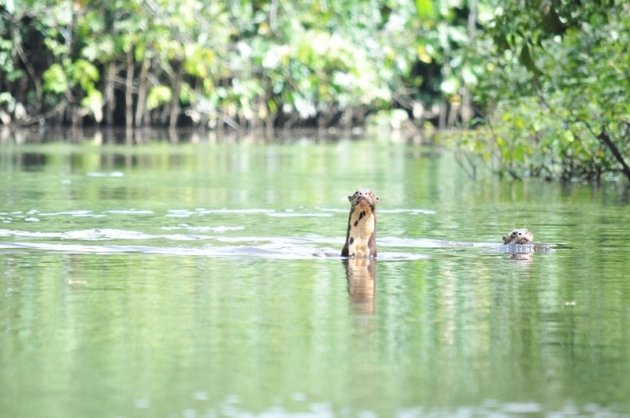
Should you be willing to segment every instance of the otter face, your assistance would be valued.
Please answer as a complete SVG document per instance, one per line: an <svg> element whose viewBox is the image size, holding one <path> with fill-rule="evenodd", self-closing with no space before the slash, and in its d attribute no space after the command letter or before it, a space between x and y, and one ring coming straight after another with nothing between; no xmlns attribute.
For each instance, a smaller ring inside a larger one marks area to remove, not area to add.
<svg viewBox="0 0 630 418"><path fill-rule="evenodd" d="M521 229L515 229L507 235L502 237L504 245L522 245L529 244L533 243L533 235L526 227Z"/></svg>
<svg viewBox="0 0 630 418"><path fill-rule="evenodd" d="M353 194L348 197L348 201L349 200L353 209L358 206L370 207L372 211L375 209L376 204L379 200L379 197L377 196L371 191L367 189L360 189Z"/></svg>

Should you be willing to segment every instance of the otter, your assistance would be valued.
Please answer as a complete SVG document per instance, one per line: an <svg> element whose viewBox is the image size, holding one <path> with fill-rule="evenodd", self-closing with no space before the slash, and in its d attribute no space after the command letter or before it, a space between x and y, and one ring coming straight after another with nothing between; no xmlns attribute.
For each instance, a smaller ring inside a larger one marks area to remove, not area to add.
<svg viewBox="0 0 630 418"><path fill-rule="evenodd" d="M514 229L507 235L502 237L504 245L520 245L533 244L533 234L526 228L522 228L520 229Z"/></svg>
<svg viewBox="0 0 630 418"><path fill-rule="evenodd" d="M380 199L372 191L365 189L361 189L356 191L353 195L348 196L351 205L348 222L346 241L341 253L341 257L367 257L376 258L377 254L376 243L376 204Z"/></svg>

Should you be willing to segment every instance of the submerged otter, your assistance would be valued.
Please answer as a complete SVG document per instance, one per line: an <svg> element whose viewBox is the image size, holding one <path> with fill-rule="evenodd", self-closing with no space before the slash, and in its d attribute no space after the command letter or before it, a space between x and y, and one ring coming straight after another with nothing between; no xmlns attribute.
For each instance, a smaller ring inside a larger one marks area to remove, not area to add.
<svg viewBox="0 0 630 418"><path fill-rule="evenodd" d="M361 189L356 191L353 195L348 196L351 206L348 222L346 241L341 253L341 257L370 257L374 258L377 256L376 241L376 215L375 208L379 199L372 191L365 189Z"/></svg>
<svg viewBox="0 0 630 418"><path fill-rule="evenodd" d="M520 245L533 244L533 234L526 228L522 228L520 229L514 229L507 235L502 237L504 245Z"/></svg>

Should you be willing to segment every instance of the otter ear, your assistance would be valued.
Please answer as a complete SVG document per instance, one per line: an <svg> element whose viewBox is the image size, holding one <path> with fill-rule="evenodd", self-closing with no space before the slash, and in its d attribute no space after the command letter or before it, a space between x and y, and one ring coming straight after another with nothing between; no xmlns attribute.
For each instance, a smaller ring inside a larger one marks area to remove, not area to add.
<svg viewBox="0 0 630 418"><path fill-rule="evenodd" d="M506 236L503 236L502 239L505 243L506 240Z"/></svg>
<svg viewBox="0 0 630 418"><path fill-rule="evenodd" d="M348 196L348 201L351 202L352 202L353 196L351 195Z"/></svg>
<svg viewBox="0 0 630 418"><path fill-rule="evenodd" d="M375 195L376 201L380 201L380 197L376 196Z"/></svg>

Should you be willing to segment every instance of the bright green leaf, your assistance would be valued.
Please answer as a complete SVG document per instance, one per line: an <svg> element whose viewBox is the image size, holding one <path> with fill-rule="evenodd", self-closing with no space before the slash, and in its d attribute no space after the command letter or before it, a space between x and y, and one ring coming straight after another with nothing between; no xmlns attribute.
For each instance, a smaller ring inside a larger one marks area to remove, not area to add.
<svg viewBox="0 0 630 418"><path fill-rule="evenodd" d="M147 97L147 109L152 110L172 100L172 91L170 87L162 85L158 85L151 88Z"/></svg>
<svg viewBox="0 0 630 418"><path fill-rule="evenodd" d="M43 74L44 83L43 86L44 90L53 93L57 94L61 94L65 92L69 89L69 82L63 68L60 64L52 64Z"/></svg>

